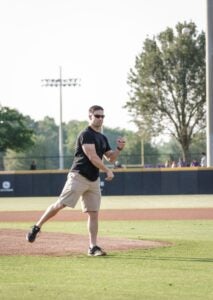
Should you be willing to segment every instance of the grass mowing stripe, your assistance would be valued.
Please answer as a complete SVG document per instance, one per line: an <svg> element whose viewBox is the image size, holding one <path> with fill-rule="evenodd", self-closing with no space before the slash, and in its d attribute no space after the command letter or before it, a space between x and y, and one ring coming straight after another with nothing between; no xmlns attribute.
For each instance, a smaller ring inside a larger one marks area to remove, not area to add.
<svg viewBox="0 0 213 300"><path fill-rule="evenodd" d="M213 220L170 220L142 221L101 221L99 227L99 235L105 236L118 237L123 237L139 239L149 239L156 238L156 236L161 239L170 239L171 237L177 239L188 239L190 236L190 240L213 240ZM42 231L59 232L70 233L83 234L87 234L86 223L85 221L79 222L56 222L52 221L47 223L43 226ZM23 229L28 231L32 223L25 222L21 223L22 222L14 223L0 222L0 228Z"/></svg>
<svg viewBox="0 0 213 300"><path fill-rule="evenodd" d="M142 196L138 196L104 196L103 195L101 209L132 209L139 208L137 209L156 208L188 208L213 207L213 199L212 195L179 195L159 196L161 195L149 196L144 195ZM49 205L57 200L57 197L20 197L16 198L12 197L0 197L0 211L22 211L39 210L44 211ZM80 202L79 201L75 209L81 210Z"/></svg>

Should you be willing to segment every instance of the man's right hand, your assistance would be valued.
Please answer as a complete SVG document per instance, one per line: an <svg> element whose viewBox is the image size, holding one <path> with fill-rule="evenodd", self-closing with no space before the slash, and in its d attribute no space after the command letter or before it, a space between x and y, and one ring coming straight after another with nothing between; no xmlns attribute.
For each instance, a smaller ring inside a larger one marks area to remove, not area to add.
<svg viewBox="0 0 213 300"><path fill-rule="evenodd" d="M107 176L106 176L105 180L107 181L111 181L114 177L114 175L112 171L110 170L109 169L106 173Z"/></svg>

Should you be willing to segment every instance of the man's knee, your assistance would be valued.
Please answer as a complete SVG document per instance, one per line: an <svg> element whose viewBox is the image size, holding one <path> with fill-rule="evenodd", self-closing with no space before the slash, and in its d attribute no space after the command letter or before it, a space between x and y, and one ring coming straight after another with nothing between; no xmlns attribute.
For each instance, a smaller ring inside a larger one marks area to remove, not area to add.
<svg viewBox="0 0 213 300"><path fill-rule="evenodd" d="M89 218L92 219L97 219L98 217L98 211L88 211L87 213Z"/></svg>
<svg viewBox="0 0 213 300"><path fill-rule="evenodd" d="M52 208L58 210L65 208L65 205L58 201L56 201L56 202L52 204Z"/></svg>

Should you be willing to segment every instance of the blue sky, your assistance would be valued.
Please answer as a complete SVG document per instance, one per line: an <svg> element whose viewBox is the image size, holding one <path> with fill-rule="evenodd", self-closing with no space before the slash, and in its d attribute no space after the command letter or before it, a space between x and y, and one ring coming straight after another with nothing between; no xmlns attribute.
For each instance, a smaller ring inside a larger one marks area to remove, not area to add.
<svg viewBox="0 0 213 300"><path fill-rule="evenodd" d="M16 108L25 115L29 115L36 120L40 120L47 115L59 122L59 89L50 87L46 88L41 86L41 80L45 78L59 79L59 66L62 66L63 78L81 78L81 87L64 87L63 92L63 120L67 122L72 119L87 120L88 107L94 104L102 105L105 109L106 118L105 125L113 128L117 127L136 130L127 111L122 108L128 98L128 92L129 88L126 82L129 70L134 66L135 57L141 52L144 40L155 35L169 27L174 27L178 22L191 21L195 22L199 31L206 29L206 0L89 0L9 0L0 2L0 31L1 41L0 72L0 105Z"/></svg>

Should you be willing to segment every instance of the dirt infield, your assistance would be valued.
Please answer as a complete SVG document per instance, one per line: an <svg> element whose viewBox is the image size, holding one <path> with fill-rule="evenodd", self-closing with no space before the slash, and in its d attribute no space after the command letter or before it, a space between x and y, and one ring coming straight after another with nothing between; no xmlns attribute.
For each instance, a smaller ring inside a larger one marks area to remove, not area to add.
<svg viewBox="0 0 213 300"><path fill-rule="evenodd" d="M100 220L182 220L205 219L213 219L213 208L190 208L172 209L165 208L167 209L144 209L116 210L100 210ZM38 219L41 215L41 211L5 211L0 213L0 222L33 222ZM60 212L51 220L56 221L82 221L86 220L87 216L80 211L68 209Z"/></svg>
<svg viewBox="0 0 213 300"><path fill-rule="evenodd" d="M32 244L26 241L25 236L26 232L22 230L13 230L5 229L0 231L1 240L0 247L0 255L48 255L61 256L77 254L83 254L87 251L88 245L88 237L86 236L74 234L48 233L46 232L41 233L37 240ZM167 246L170 244L162 242L155 241L119 239L116 238L100 237L99 240L100 245L107 251L138 249L144 248L146 249Z"/></svg>
<svg viewBox="0 0 213 300"><path fill-rule="evenodd" d="M88 238L87 236L57 233L49 233L45 232L41 233L35 243L31 244L27 242L25 238L28 229L27 227L26 231L22 230L0 229L0 255L51 255L60 256L78 254L85 254L88 246ZM100 213L100 219L103 220L178 220L209 219L213 219L213 208L200 208L198 209L164 209L112 210L102 210ZM99 244L107 251L116 251L135 249L146 249L160 247L164 247L171 244L157 241L137 240L120 239L116 238L99 237ZM0 212L0 222L32 222L32 224L38 219L41 214L40 210L31 212L26 211L24 212ZM63 210L51 220L54 221L85 221L87 216L79 211L67 210Z"/></svg>

